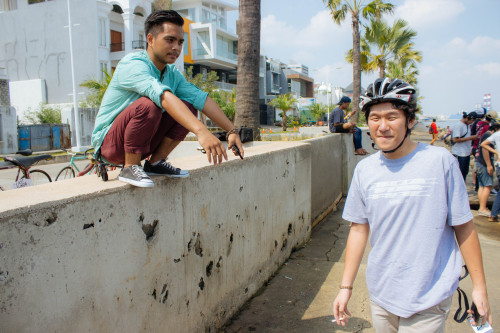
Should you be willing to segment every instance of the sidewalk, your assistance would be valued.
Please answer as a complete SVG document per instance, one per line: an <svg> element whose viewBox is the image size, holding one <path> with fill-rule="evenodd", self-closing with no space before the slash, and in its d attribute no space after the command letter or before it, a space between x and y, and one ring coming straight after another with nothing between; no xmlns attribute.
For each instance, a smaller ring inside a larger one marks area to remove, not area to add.
<svg viewBox="0 0 500 333"><path fill-rule="evenodd" d="M332 302L336 296L344 265L344 252L350 224L341 218L344 200L342 200L337 210L329 214L312 232L310 241L301 249L293 253L289 259L263 289L261 293L257 295L243 307L241 311L222 331L227 333L246 332L375 332L371 325L371 315L365 277L367 250L365 254L354 287L354 292L348 307L353 316L343 330L332 322ZM496 328L500 323L500 286L497 282L500 277L500 253L499 249L500 239L500 225L487 222L485 217L475 217L474 221L478 227L483 252L490 304ZM446 333L468 333L473 331L467 321L459 325L452 319L458 305L456 292L447 322ZM461 288L466 291L470 300L471 282L468 278L461 282Z"/></svg>

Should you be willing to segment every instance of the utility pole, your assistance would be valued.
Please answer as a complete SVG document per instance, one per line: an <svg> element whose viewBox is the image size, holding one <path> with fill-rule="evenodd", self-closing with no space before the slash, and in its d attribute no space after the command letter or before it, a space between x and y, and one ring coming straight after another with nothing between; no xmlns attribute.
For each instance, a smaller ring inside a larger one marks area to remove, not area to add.
<svg viewBox="0 0 500 333"><path fill-rule="evenodd" d="M67 0L68 14L69 44L70 42L70 60L71 64L72 84L72 90L74 110L74 119L75 129L76 143L76 147L72 147L72 151L80 152L82 151L81 142L80 124L78 111L77 98L75 79L74 66L73 54L72 37L72 28L71 17L70 4L70 0Z"/></svg>

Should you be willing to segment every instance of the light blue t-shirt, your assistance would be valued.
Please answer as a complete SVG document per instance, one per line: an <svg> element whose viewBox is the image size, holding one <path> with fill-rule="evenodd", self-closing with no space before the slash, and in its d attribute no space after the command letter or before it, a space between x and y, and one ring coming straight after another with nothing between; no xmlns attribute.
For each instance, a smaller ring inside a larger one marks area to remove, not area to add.
<svg viewBox="0 0 500 333"><path fill-rule="evenodd" d="M167 65L163 73L154 65L146 51L142 51L126 55L119 63L104 96L98 113L96 119L94 130L92 136L92 143L96 151L101 145L115 118L128 106L141 97L146 97L152 100L158 107L162 108L161 101L161 97L164 91L170 91L179 98L193 104L194 107L199 110L203 109L208 94L192 84L187 82L181 72L179 72L173 64Z"/></svg>
<svg viewBox="0 0 500 333"><path fill-rule="evenodd" d="M467 140L469 141L459 142L455 143L452 147L452 154L463 157L470 156L471 152L472 144L472 140ZM462 121L458 121L454 126L452 132L452 138L466 138L471 136L470 126L465 124Z"/></svg>
<svg viewBox="0 0 500 333"><path fill-rule="evenodd" d="M369 255L366 276L369 293L373 301L391 313L406 318L420 311L427 309L440 303L451 296L457 288L462 265L462 260L452 226L460 225L472 220L466 188L456 159L444 148L418 143L417 148L407 156L394 160L388 159L379 152L359 162L356 166L343 213L343 219L356 223L369 223L371 250Z"/></svg>

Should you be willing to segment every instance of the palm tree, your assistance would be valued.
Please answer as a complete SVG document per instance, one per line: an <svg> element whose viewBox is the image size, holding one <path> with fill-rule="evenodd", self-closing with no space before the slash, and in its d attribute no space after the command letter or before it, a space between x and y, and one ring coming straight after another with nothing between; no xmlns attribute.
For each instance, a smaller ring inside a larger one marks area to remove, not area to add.
<svg viewBox="0 0 500 333"><path fill-rule="evenodd" d="M282 121L282 125L283 131L286 131L287 127L287 117L286 113L289 111L294 109L297 102L297 98L296 100L291 93L287 93L283 95L280 95L272 100L268 103L269 105L281 110L282 110L283 114Z"/></svg>
<svg viewBox="0 0 500 333"><path fill-rule="evenodd" d="M238 38L237 79L236 104L236 111L234 123L236 127L248 127L253 129L253 133L254 139L260 139L259 124L260 117L259 110L259 71L260 49L261 11L261 4L260 0L239 0Z"/></svg>
<svg viewBox="0 0 500 333"><path fill-rule="evenodd" d="M387 62L391 60L397 63L402 60L414 62L420 62L422 58L419 51L412 50L413 44L411 42L417 33L407 27L407 22L403 20L399 20L395 21L392 27L388 26L383 20L375 19L370 22L370 26L366 27L364 36L361 40L361 67L363 71L371 72L378 69L380 78L386 77L385 73ZM346 57L347 62L352 62L352 50L350 50ZM377 53L372 53L370 45L376 46Z"/></svg>
<svg viewBox="0 0 500 333"><path fill-rule="evenodd" d="M340 25L345 19L349 12L352 18L353 40L353 110L356 111L354 119L357 121L359 117L359 103L361 91L361 65L360 42L360 34L359 30L360 20L360 13L364 19L373 18L380 18L383 13L392 13L394 6L381 0L374 0L368 3L368 0L323 0L329 9L334 22Z"/></svg>
<svg viewBox="0 0 500 333"><path fill-rule="evenodd" d="M99 108L104 95L110 83L112 78L112 74L108 73L106 70L102 70L103 77L100 81L91 79L83 82L79 85L90 90L92 92L86 96L86 100L82 103L84 107Z"/></svg>
<svg viewBox="0 0 500 333"><path fill-rule="evenodd" d="M316 122L316 124L318 123L319 119L323 117L328 110L327 106L321 103L313 103L310 107L309 105L309 110Z"/></svg>
<svg viewBox="0 0 500 333"><path fill-rule="evenodd" d="M406 62L401 62L389 61L387 65L387 69L386 76L392 79L396 78L400 78L412 85L417 85L418 82L417 77L419 73L414 63Z"/></svg>

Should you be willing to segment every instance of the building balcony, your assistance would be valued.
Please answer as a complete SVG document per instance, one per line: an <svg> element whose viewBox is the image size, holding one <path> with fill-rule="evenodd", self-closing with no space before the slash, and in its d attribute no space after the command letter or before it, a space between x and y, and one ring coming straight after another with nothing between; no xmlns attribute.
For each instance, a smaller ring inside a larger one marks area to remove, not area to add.
<svg viewBox="0 0 500 333"><path fill-rule="evenodd" d="M236 84L233 84L225 82L215 81L214 83L221 89L227 91L231 91L236 88Z"/></svg>
<svg viewBox="0 0 500 333"><path fill-rule="evenodd" d="M121 43L111 43L110 46L110 52L117 52L124 51L125 49L125 43L123 42L119 42Z"/></svg>
<svg viewBox="0 0 500 333"><path fill-rule="evenodd" d="M147 42L143 40L134 40L136 41L132 41L132 49L137 50L145 50L147 46Z"/></svg>
<svg viewBox="0 0 500 333"><path fill-rule="evenodd" d="M231 69L236 69L237 61L237 54L232 53L228 52L223 52L214 54L213 50L207 50L203 48L200 48L192 50L192 58L195 64L199 64L207 66L214 69L222 69L226 70Z"/></svg>

